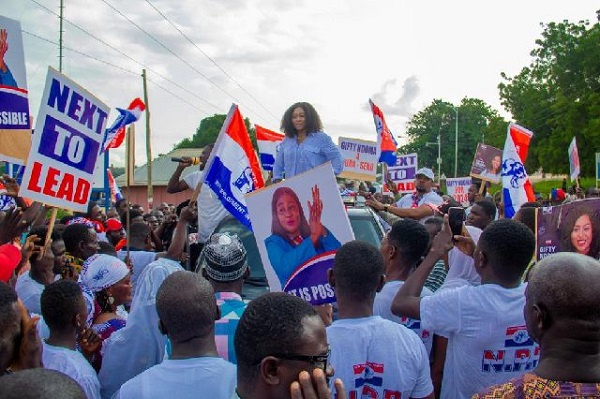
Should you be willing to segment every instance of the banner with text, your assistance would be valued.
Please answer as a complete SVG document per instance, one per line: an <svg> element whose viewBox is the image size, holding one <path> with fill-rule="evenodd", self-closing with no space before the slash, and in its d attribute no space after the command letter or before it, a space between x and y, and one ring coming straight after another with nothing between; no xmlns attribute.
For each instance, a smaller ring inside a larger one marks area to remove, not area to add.
<svg viewBox="0 0 600 399"><path fill-rule="evenodd" d="M260 190L247 194L245 198L250 215L254 234L269 285L271 291L283 291L301 297L314 305L335 302L335 294L327 279L327 270L332 268L335 253L342 244L355 239L330 163L328 162L306 172Z"/></svg>
<svg viewBox="0 0 600 399"><path fill-rule="evenodd" d="M91 192L94 172L103 137L109 111L109 107L76 83L52 68L49 68L28 160L19 195L54 206L81 212L86 211Z"/></svg>
<svg viewBox="0 0 600 399"><path fill-rule="evenodd" d="M338 141L338 146L345 160L343 172L338 176L343 178L367 181L375 181L378 160L377 147L377 143L363 140L340 137Z"/></svg>
<svg viewBox="0 0 600 399"><path fill-rule="evenodd" d="M460 177L458 178L447 178L446 181L447 194L452 197L459 202L464 206L469 206L468 191L469 187L472 183L472 177Z"/></svg>
<svg viewBox="0 0 600 399"><path fill-rule="evenodd" d="M4 65L0 70L0 160L12 162L24 165L29 152L31 143L31 124L29 112L29 107L22 34L20 22L0 16L0 51Z"/></svg>
<svg viewBox="0 0 600 399"><path fill-rule="evenodd" d="M538 260L558 252L575 252L590 256L597 260L600 255L600 199L595 198L575 201L567 204L550 207L537 208L537 236L537 256Z"/></svg>
<svg viewBox="0 0 600 399"><path fill-rule="evenodd" d="M398 190L401 193L406 193L414 191L415 188L414 183L416 172L418 168L418 156L415 152L411 154L397 156L396 165L388 168L388 173L389 179L393 181L397 184Z"/></svg>

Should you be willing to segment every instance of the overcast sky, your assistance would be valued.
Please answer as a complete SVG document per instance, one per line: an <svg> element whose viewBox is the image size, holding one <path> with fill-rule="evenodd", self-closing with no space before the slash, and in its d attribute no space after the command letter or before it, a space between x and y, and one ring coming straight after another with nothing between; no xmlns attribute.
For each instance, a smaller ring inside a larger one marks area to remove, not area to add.
<svg viewBox="0 0 600 399"><path fill-rule="evenodd" d="M509 115L501 106L497 88L501 71L513 76L531 61L530 53L541 33L540 22L589 20L595 23L598 4L588 0L420 1L387 0L373 1L347 0L65 0L64 45L105 62L94 60L69 50L64 51L63 72L112 107L126 107L135 96L143 97L141 71L144 65L148 68L153 156L167 152L181 139L192 136L201 119L216 113L226 113L232 102L238 103L242 114L253 122L278 131L281 115L295 101L309 101L320 113L326 131L336 141L341 136L376 140L373 119L366 105L370 97L382 108L394 135L402 137L408 117L439 98L458 104L463 97L481 98L509 119ZM23 30L57 43L59 19L35 2L58 14L59 0L2 0L2 15L21 21ZM36 116L48 65L58 68L58 45L23 33L31 113ZM143 121L137 124L136 165L146 163ZM124 149L111 151L111 163L122 165ZM118 50L114 50L69 23L75 24ZM169 23L152 6L168 17ZM173 25L179 28L190 40L177 31ZM116 117L113 110L108 123Z"/></svg>

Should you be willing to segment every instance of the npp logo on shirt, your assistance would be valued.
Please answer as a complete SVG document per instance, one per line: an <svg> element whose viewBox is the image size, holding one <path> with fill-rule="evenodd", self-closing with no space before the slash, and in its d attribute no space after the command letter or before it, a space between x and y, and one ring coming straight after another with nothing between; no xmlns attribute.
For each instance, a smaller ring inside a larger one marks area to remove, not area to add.
<svg viewBox="0 0 600 399"><path fill-rule="evenodd" d="M503 349L484 350L482 357L482 372L522 372L534 369L538 364L540 352L539 347L528 334L525 324L518 326L507 326Z"/></svg>

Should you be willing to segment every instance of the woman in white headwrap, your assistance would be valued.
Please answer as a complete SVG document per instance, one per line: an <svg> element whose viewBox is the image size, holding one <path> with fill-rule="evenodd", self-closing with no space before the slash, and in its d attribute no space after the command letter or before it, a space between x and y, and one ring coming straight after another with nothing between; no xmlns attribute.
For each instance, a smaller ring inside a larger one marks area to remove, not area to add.
<svg viewBox="0 0 600 399"><path fill-rule="evenodd" d="M84 262L80 276L82 284L94 294L94 313L91 327L100 337L103 341L107 339L115 332L126 326L127 314L122 305L131 302L131 294L132 288L130 270L124 262L113 256L102 254L97 254L90 257ZM94 360L94 367L99 371L101 363L101 357L98 353Z"/></svg>
<svg viewBox="0 0 600 399"><path fill-rule="evenodd" d="M136 284L136 288L126 326L113 334L104 344L102 353L103 357L102 367L98 375L101 385L101 394L103 399L109 399L119 390L122 384L153 366L162 362L165 354L166 337L159 329L159 320L156 308L156 297L158 290L163 282L170 274L183 269L178 261L181 257L187 235L186 224L196 220L198 216L194 207L183 207L173 237L165 258L160 258L152 262L145 267L138 278Z"/></svg>
<svg viewBox="0 0 600 399"><path fill-rule="evenodd" d="M173 260L165 258L160 258L146 266L137 280L137 285L126 327L112 334L108 340L104 342L102 367L99 374L102 398L110 398L120 388L122 384L149 368L163 361L166 338L159 330L159 320L155 305L157 291L164 280L175 271L183 270L179 263Z"/></svg>

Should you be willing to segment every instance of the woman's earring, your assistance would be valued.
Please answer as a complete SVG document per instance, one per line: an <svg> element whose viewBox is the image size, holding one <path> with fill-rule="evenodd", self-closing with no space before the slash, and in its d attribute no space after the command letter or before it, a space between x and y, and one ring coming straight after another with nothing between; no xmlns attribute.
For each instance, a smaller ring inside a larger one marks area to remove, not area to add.
<svg viewBox="0 0 600 399"><path fill-rule="evenodd" d="M114 304L114 297L110 296L108 298L109 305L110 303L111 305Z"/></svg>

